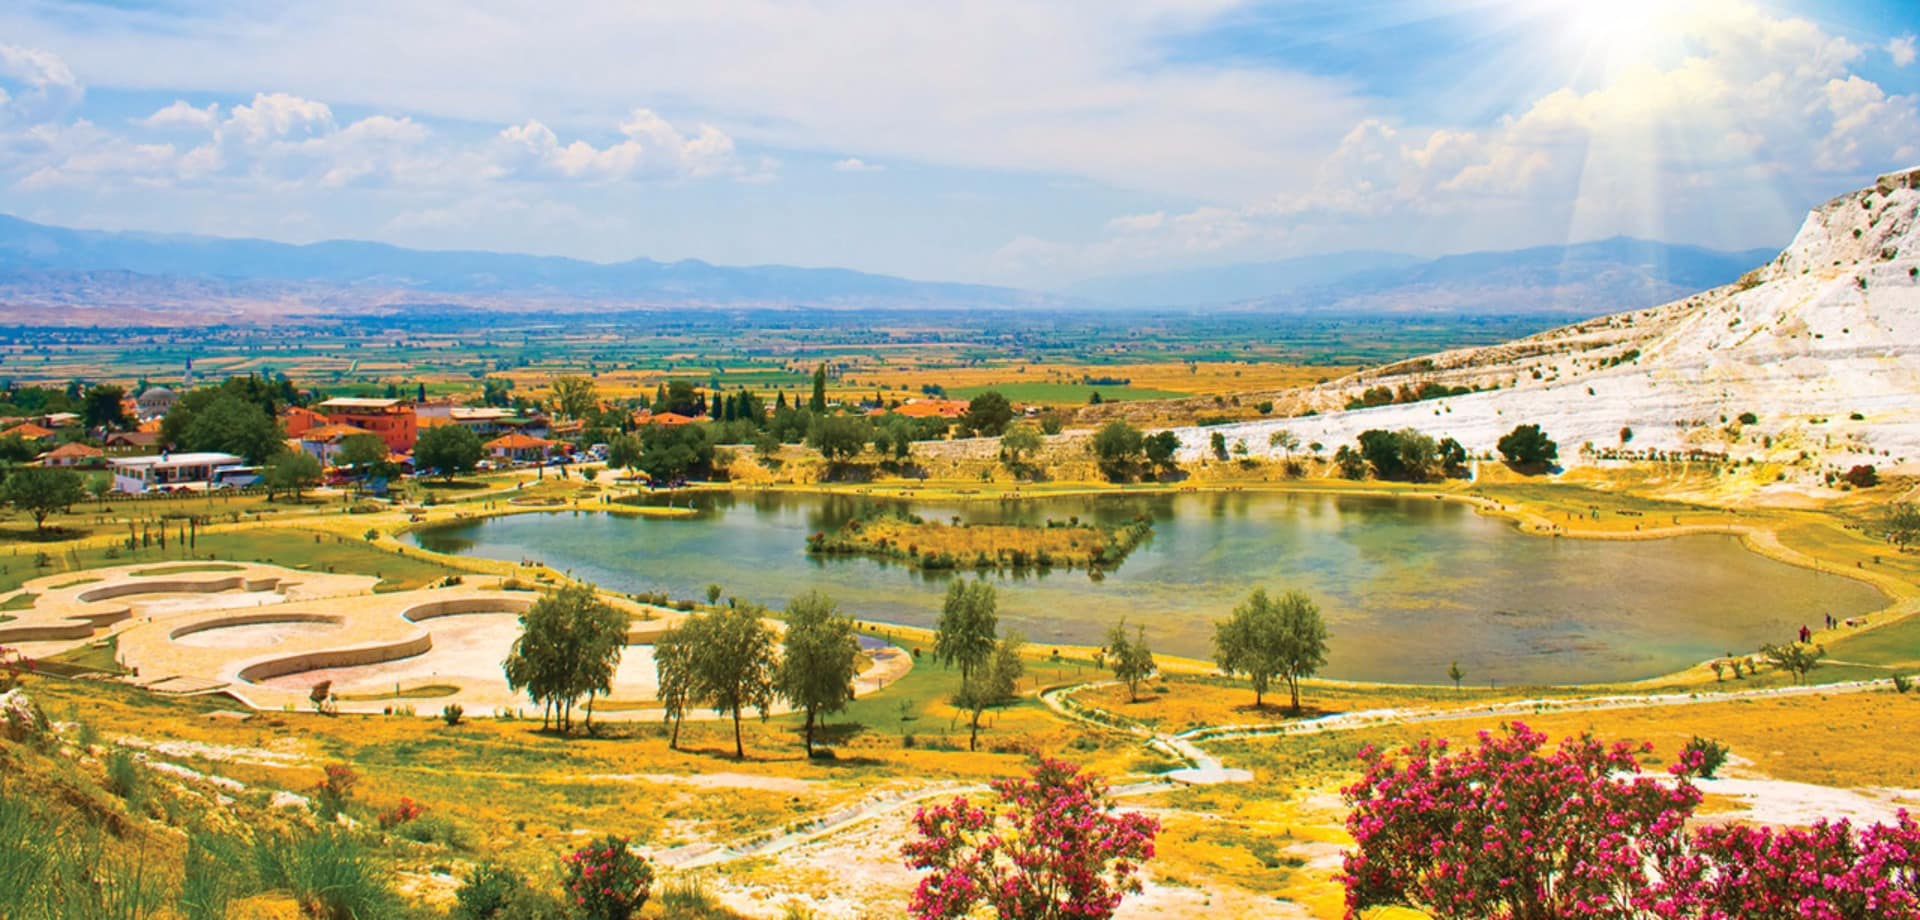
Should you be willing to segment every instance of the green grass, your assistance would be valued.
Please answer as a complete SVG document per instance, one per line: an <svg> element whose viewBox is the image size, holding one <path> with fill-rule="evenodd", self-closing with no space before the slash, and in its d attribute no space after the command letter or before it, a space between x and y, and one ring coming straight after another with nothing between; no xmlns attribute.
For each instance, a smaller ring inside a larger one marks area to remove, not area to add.
<svg viewBox="0 0 1920 920"><path fill-rule="evenodd" d="M117 656L117 637L111 636L104 639L84 644L50 656L48 660L71 665L88 670L112 673L121 671Z"/></svg>
<svg viewBox="0 0 1920 920"><path fill-rule="evenodd" d="M0 602L0 610L23 610L32 608L38 595L30 592L13 595ZM4 619L12 619L10 616Z"/></svg>
<svg viewBox="0 0 1920 920"><path fill-rule="evenodd" d="M223 563L187 563L185 564L173 565L135 570L128 574L137 577L142 577L200 572L231 571L240 571L242 566Z"/></svg>
<svg viewBox="0 0 1920 920"><path fill-rule="evenodd" d="M1182 398L1193 394L1164 390L1126 386L1091 386L1083 384L1036 382L1020 382L1000 384L951 388L948 392L949 398L964 401L989 390L997 391L1011 401L1018 403L1040 403L1078 405L1088 403L1093 393L1098 392L1103 401L1128 401Z"/></svg>
<svg viewBox="0 0 1920 920"><path fill-rule="evenodd" d="M1829 657L1838 660L1871 664L1905 666L1920 665L1920 617L1909 618L1853 636L1847 636L1828 644ZM1814 671L1817 676L1826 668Z"/></svg>
<svg viewBox="0 0 1920 920"><path fill-rule="evenodd" d="M356 694L337 694L338 698L344 701L376 701L391 700L432 699L448 696L458 692L459 687L443 684L428 684L415 687L402 688L396 691L387 691L378 693Z"/></svg>
<svg viewBox="0 0 1920 920"><path fill-rule="evenodd" d="M267 563L312 571L379 575L378 592L421 588L439 579L463 571L415 554L398 554L372 546L363 540L289 528L263 528L243 531L201 534L190 550L172 540L164 550L155 545L127 551L124 547L71 549L49 554L51 565L45 569L34 566L30 558L0 560L0 591L14 590L26 580L53 573L143 562L152 563L149 574L165 563L176 561L199 565L210 559ZM171 571L190 571L182 567Z"/></svg>

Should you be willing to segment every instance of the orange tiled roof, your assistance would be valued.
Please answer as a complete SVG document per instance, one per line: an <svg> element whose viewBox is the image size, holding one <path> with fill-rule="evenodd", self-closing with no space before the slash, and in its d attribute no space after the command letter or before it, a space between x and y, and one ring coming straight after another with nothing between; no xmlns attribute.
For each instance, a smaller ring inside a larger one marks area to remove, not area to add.
<svg viewBox="0 0 1920 920"><path fill-rule="evenodd" d="M70 442L54 449L42 455L43 459L90 458L103 456L103 450L76 442Z"/></svg>
<svg viewBox="0 0 1920 920"><path fill-rule="evenodd" d="M542 439L516 432L495 439L486 443L485 447L490 450L505 449L511 450L518 449L540 448L552 446L555 442Z"/></svg>
<svg viewBox="0 0 1920 920"><path fill-rule="evenodd" d="M51 430L33 423L28 422L19 424L0 433L0 436L16 435L24 439L33 440L43 439L52 437L55 433Z"/></svg>

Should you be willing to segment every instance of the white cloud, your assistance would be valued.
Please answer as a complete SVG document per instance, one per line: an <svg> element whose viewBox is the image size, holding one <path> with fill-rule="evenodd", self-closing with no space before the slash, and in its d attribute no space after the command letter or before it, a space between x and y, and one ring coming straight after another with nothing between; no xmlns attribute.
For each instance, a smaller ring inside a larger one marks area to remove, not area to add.
<svg viewBox="0 0 1920 920"><path fill-rule="evenodd" d="M519 178L557 178L601 182L648 178L700 178L739 171L731 138L710 125L700 125L688 136L649 109L637 108L618 126L624 140L599 148L581 139L562 145L554 131L535 119L500 131L495 143L495 162L501 175Z"/></svg>
<svg viewBox="0 0 1920 920"><path fill-rule="evenodd" d="M856 157L849 157L837 161L832 165L836 171L857 173L862 172L878 172L885 171L885 166L881 164L872 164Z"/></svg>
<svg viewBox="0 0 1920 920"><path fill-rule="evenodd" d="M28 123L48 120L59 115L79 103L83 95L82 86L61 58L40 50L0 43L0 128L12 123Z"/></svg>
<svg viewBox="0 0 1920 920"><path fill-rule="evenodd" d="M217 103L210 103L204 108L197 108L182 100L178 100L146 117L133 121L139 126L154 130L177 130L210 131L219 123L219 107Z"/></svg>
<svg viewBox="0 0 1920 920"><path fill-rule="evenodd" d="M1896 67L1905 67L1911 65L1920 54L1916 47L1916 37L1911 34L1890 39L1884 47Z"/></svg>
<svg viewBox="0 0 1920 920"><path fill-rule="evenodd" d="M1038 255L1058 267L1100 272L1143 258L1169 259L1321 237L1359 246L1403 245L1429 227L1443 251L1625 233L1672 235L1683 226L1715 231L1771 208L1799 209L1851 187L1863 177L1920 160L1920 97L1892 94L1851 70L1865 51L1805 20L1774 17L1740 1L1699 4L1684 24L1691 51L1676 61L1628 67L1596 89L1555 89L1484 127L1423 126L1377 117L1359 120L1314 171L1311 187L1233 207L1204 207L1177 216L1137 215L1110 220L1100 238L1077 246L1050 247L1019 238L1002 250L1003 264L1029 264ZM1809 196L1776 203L1758 191Z"/></svg>

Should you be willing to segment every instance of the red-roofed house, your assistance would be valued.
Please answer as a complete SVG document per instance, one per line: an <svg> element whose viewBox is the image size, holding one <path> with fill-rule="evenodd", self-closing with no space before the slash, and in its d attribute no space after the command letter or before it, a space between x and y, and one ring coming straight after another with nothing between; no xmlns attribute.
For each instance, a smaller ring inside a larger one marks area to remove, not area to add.
<svg viewBox="0 0 1920 920"><path fill-rule="evenodd" d="M545 462L557 446L556 442L517 433L511 433L487 442L484 447L494 458L523 462Z"/></svg>
<svg viewBox="0 0 1920 920"><path fill-rule="evenodd" d="M677 427L696 423L699 419L671 412L665 412L652 415L643 423L649 425L658 425L670 427Z"/></svg>
<svg viewBox="0 0 1920 920"><path fill-rule="evenodd" d="M346 439L361 435L372 435L372 432L351 425L333 424L325 424L305 430L297 439L301 449L325 464L331 463Z"/></svg>
<svg viewBox="0 0 1920 920"><path fill-rule="evenodd" d="M70 442L40 455L38 459L43 466L56 467L96 467L104 464L104 452L100 449L76 442Z"/></svg>
<svg viewBox="0 0 1920 920"><path fill-rule="evenodd" d="M17 436L24 440L33 441L49 439L55 435L54 431L31 422L24 422L0 432L0 437Z"/></svg>

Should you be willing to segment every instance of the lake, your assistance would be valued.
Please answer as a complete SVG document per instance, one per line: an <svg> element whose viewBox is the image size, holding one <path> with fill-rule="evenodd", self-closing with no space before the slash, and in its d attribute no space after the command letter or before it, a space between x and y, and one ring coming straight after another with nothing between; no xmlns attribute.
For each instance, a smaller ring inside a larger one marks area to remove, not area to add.
<svg viewBox="0 0 1920 920"><path fill-rule="evenodd" d="M1733 536L1701 535L1646 541L1554 539L1520 534L1504 519L1483 517L1461 503L1425 499L1299 493L1226 493L1075 496L983 502L901 501L842 495L699 493L694 518L666 519L583 512L514 515L421 530L410 538L424 549L512 561L537 560L614 590L702 598L710 582L741 598L778 608L799 591L820 588L861 619L932 627L953 572L919 573L901 564L856 557L813 558L804 540L878 505L906 508L930 519L1036 523L1069 517L1116 525L1145 512L1154 518L1154 535L1104 578L1069 570L988 575L1000 588L1000 627L1021 630L1033 644L1098 644L1115 620L1144 625L1157 652L1210 658L1213 627L1256 586L1304 591L1321 605L1330 633L1329 678L1444 683L1450 662L1458 661L1472 684L1565 683L1638 679L1673 671L1714 656L1790 640L1799 626L1875 610L1886 604L1878 590L1852 579L1798 568L1748 552Z"/></svg>

